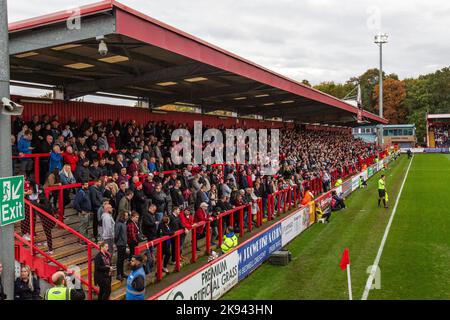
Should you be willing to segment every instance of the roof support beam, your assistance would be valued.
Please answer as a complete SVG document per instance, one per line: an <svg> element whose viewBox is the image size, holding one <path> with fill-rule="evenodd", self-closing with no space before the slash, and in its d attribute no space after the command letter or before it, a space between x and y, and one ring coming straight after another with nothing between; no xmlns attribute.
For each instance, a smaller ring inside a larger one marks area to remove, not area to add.
<svg viewBox="0 0 450 320"><path fill-rule="evenodd" d="M115 18L111 13L104 13L100 15L84 17L81 18L81 24L79 29L69 29L66 23L54 24L36 29L32 29L15 33L10 33L9 46L9 53L12 55L32 51L39 50L45 47L52 47L75 42L83 41L89 38L115 33L116 29Z"/></svg>
<svg viewBox="0 0 450 320"><path fill-rule="evenodd" d="M66 88L66 96L70 99L97 92L98 91L108 92L120 87L136 85L147 85L159 82L174 81L184 77L189 77L193 76L219 74L221 71L208 65L197 63L193 64L185 65L167 68L143 74L139 76L131 75L127 75L96 80L86 81L70 84Z"/></svg>

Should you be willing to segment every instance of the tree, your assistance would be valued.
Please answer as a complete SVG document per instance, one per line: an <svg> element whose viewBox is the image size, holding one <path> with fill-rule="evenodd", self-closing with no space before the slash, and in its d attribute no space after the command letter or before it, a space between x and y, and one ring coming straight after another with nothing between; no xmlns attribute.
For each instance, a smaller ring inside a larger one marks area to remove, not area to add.
<svg viewBox="0 0 450 320"><path fill-rule="evenodd" d="M353 88L354 90L354 85L350 83L342 84L331 81L332 82L323 82L315 86L314 87L314 88L323 92L331 95L340 99L343 99Z"/></svg>
<svg viewBox="0 0 450 320"><path fill-rule="evenodd" d="M396 124L405 123L407 119L408 112L408 108L404 104L406 96L406 87L404 82L402 81L391 78L388 78L383 81L383 116L388 119L391 124ZM375 110L378 114L379 106L379 85L375 85L373 95L377 104Z"/></svg>
<svg viewBox="0 0 450 320"><path fill-rule="evenodd" d="M379 69L375 68L373 69L369 69L361 75L356 77L351 78L347 83L351 83L355 85L359 83L361 86L361 94L363 109L370 112L375 112L376 100L374 94L374 90L375 86L379 83ZM383 71L383 79L386 77Z"/></svg>

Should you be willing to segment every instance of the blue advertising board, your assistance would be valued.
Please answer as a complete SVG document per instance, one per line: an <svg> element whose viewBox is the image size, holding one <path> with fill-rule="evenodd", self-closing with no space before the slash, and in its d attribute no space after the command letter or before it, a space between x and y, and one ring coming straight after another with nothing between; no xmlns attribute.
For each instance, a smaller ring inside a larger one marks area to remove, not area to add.
<svg viewBox="0 0 450 320"><path fill-rule="evenodd" d="M238 270L238 281L242 280L252 272L266 260L272 252L276 251L282 248L282 229L280 223L256 237L242 246L238 248L239 259Z"/></svg>

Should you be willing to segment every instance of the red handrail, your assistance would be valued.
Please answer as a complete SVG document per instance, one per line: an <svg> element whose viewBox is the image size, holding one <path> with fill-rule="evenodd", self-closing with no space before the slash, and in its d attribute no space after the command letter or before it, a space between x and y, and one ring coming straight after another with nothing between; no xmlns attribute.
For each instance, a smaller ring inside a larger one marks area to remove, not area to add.
<svg viewBox="0 0 450 320"><path fill-rule="evenodd" d="M34 256L36 251L42 255L47 259L53 262L66 271L68 267L58 262L53 258L49 255L41 250L35 245L34 218L34 211L38 212L42 215L70 233L74 235L82 241L86 243L88 247L88 281L80 277L80 281L88 287L88 296L91 301L92 299L92 292L98 293L100 291L92 284L92 248L100 250L99 246L70 227L42 209L33 204L28 200L25 199L25 205L29 207L30 227L30 242L17 235L23 243L27 244L30 248L31 255Z"/></svg>

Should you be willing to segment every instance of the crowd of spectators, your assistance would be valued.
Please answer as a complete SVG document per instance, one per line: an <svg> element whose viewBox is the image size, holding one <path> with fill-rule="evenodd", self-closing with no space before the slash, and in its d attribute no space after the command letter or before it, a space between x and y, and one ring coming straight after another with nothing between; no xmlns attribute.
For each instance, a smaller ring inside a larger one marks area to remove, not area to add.
<svg viewBox="0 0 450 320"><path fill-rule="evenodd" d="M11 140L14 155L23 155L37 153L50 153L49 157L39 158L40 164L40 181L34 181L32 158L15 159L15 169L27 177L26 197L48 212L53 212L58 204L58 195L50 193L50 202L42 194L42 188L80 183L82 187L64 190L64 207L73 207L80 217L79 232L95 241L103 240L110 255L116 254L117 279L121 280L127 277L124 271L124 264L127 258L127 247L131 258L139 242L152 240L182 230L186 231L181 238L180 251L189 235L189 231L203 221L211 221L212 232L211 244L215 246L218 235L216 216L220 213L244 205L256 206L257 199L262 199L263 213L267 212L267 199L270 194L295 185L302 191L302 181L318 178L322 180L325 191L331 189L331 173L336 170L341 174L345 167L355 167L359 160L375 155L376 146L353 138L351 133L341 133L306 130L300 127L280 130L280 169L274 176L263 176L259 165L242 165L227 164L223 167L207 165L174 165L171 160L171 151L175 143L170 140L173 129L182 128L189 129L188 125L163 122L150 122L143 126L134 121L123 122L110 120L103 122L87 118L80 122L73 118L63 124L57 116L35 116L28 122L17 116L13 122ZM163 243L163 272L168 272L168 264L175 263L175 243L173 239ZM153 265L153 252L151 248L144 253L144 266L146 273L150 273ZM46 233L49 254L53 254L51 243L51 219L42 219ZM29 239L29 223L27 219L22 224L22 232L25 239ZM197 227L195 233L197 239L205 238L205 227ZM245 229L248 221L249 210L245 210ZM239 231L238 219L234 219L235 231ZM108 297L108 291L102 290L103 298ZM254 215L258 207L251 207ZM229 223L224 219L224 227ZM91 226L93 234L88 234Z"/></svg>
<svg viewBox="0 0 450 320"><path fill-rule="evenodd" d="M446 148L450 147L450 141L449 137L450 129L450 124L446 125L438 126L433 127L434 136L435 142L436 147L441 148Z"/></svg>

